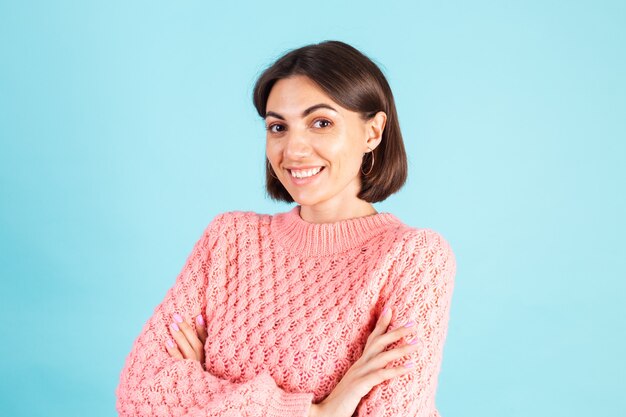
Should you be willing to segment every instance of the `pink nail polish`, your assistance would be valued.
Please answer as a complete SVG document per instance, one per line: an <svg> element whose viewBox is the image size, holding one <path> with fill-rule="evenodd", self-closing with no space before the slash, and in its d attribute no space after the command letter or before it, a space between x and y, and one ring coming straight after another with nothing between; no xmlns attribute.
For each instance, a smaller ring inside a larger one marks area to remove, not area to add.
<svg viewBox="0 0 626 417"><path fill-rule="evenodd" d="M175 323L172 323L171 326L175 331L180 331L180 330L179 326Z"/></svg>
<svg viewBox="0 0 626 417"><path fill-rule="evenodd" d="M412 362L407 362L403 365L407 368L410 368L414 366L414 362L410 361Z"/></svg>
<svg viewBox="0 0 626 417"><path fill-rule="evenodd" d="M418 339L416 336L415 338L408 343L408 344L413 345L417 344L418 343Z"/></svg>
<svg viewBox="0 0 626 417"><path fill-rule="evenodd" d="M385 314L389 308L389 302L386 302L383 309L381 313L381 316Z"/></svg>
<svg viewBox="0 0 626 417"><path fill-rule="evenodd" d="M175 313L173 316L175 320L179 323L182 323L183 321L182 315L181 317L178 313Z"/></svg>
<svg viewBox="0 0 626 417"><path fill-rule="evenodd" d="M170 339L167 340L167 344L170 348L174 348L174 342Z"/></svg>
<svg viewBox="0 0 626 417"><path fill-rule="evenodd" d="M202 317L202 315L198 315L196 319L197 323L201 325L204 325L204 321Z"/></svg>
<svg viewBox="0 0 626 417"><path fill-rule="evenodd" d="M416 324L415 323L414 321L410 321L403 326L405 327L410 327Z"/></svg>

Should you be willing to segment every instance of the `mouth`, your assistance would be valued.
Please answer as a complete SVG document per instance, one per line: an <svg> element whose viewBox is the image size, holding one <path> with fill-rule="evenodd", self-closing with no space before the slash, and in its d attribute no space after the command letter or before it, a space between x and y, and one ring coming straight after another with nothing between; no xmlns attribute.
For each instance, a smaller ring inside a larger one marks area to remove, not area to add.
<svg viewBox="0 0 626 417"><path fill-rule="evenodd" d="M288 170L290 174L293 178L302 179L313 177L319 174L319 173L326 167L322 166L320 167L308 169L299 169L301 170L293 169L288 169Z"/></svg>

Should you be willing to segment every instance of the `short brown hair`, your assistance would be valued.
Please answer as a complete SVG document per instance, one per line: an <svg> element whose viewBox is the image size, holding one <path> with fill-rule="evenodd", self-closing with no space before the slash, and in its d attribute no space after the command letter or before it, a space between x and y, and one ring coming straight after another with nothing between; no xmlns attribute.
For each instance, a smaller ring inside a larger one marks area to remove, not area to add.
<svg viewBox="0 0 626 417"><path fill-rule="evenodd" d="M362 171L369 171L372 156L365 157L361 168L361 189L357 197L371 203L382 201L400 189L407 180L407 159L392 92L385 77L377 65L365 55L353 47L341 41L328 40L288 51L260 75L253 89L253 103L261 118L265 118L267 100L271 90L276 81L294 75L305 75L314 82L335 101L348 110L358 112L363 120L368 120L380 111L384 111L387 117L380 144L372 152L375 160L372 171L367 175L363 175ZM293 198L279 181L272 174L272 169L266 157L266 191L271 198L278 201L293 202Z"/></svg>

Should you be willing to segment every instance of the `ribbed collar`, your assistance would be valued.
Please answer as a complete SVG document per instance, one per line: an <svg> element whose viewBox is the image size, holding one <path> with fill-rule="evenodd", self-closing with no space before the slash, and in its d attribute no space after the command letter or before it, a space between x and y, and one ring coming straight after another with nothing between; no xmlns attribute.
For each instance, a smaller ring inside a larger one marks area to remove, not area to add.
<svg viewBox="0 0 626 417"><path fill-rule="evenodd" d="M311 223L302 219L300 215L300 204L289 211L272 216L271 231L275 239L283 246L290 251L308 256L323 255L329 255L358 247L368 240L391 226L403 224L400 220L391 213L381 212L371 215L329 223Z"/></svg>

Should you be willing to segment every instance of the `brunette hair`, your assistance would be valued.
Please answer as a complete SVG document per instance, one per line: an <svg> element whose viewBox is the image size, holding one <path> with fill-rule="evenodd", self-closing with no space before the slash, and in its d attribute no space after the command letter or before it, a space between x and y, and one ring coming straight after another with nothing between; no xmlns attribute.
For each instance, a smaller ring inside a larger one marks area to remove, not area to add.
<svg viewBox="0 0 626 417"><path fill-rule="evenodd" d="M387 117L381 141L369 157L366 152L361 168L361 188L357 197L371 203L382 201L400 189L407 180L407 159L392 92L387 80L379 68L372 60L352 46L340 41L328 40L316 44L312 44L288 51L269 67L263 71L257 80L253 92L253 103L259 115L265 120L267 99L275 82L293 75L305 75L318 85L328 95L343 107L352 111L358 112L363 120L369 120L380 111L386 112ZM293 202L294 200L279 180L275 178L269 161L266 157L266 191L271 198L278 201ZM375 159L373 169L365 176L362 172L369 170L371 165L371 156Z"/></svg>

